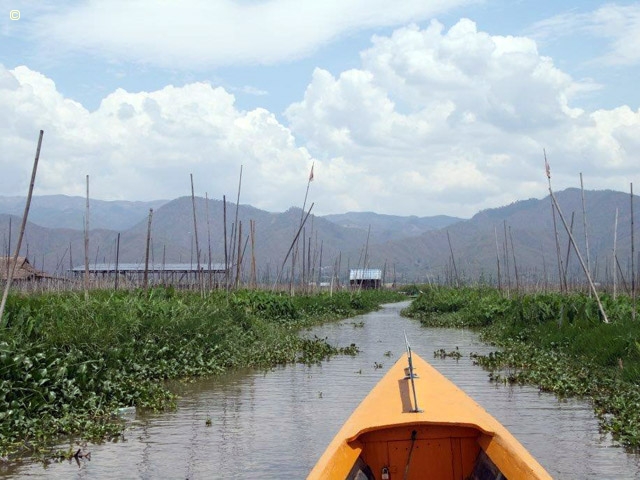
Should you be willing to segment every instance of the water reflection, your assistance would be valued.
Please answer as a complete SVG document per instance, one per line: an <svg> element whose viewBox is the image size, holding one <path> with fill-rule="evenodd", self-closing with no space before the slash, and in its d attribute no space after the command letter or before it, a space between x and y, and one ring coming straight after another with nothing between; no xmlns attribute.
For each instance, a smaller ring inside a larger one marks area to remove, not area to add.
<svg viewBox="0 0 640 480"><path fill-rule="evenodd" d="M393 304L376 313L311 330L310 334L328 338L333 343L341 345L357 344L362 351L357 357L336 357L318 366L291 365L266 372L246 371L200 381L184 387L178 409L173 412L136 418L127 432L123 442L92 446L91 462L82 462L80 470L75 464L52 465L46 471L39 465L23 465L10 472L17 476L60 478L218 478L235 479L258 478L304 478L326 446L351 412L404 351L404 329L414 350L470 395L508 428L556 479L640 478L640 462L637 456L627 454L598 433L597 422L589 405L577 400L558 401L553 395L539 393L535 388L508 387L489 384L486 372L471 364L469 352L488 353L493 348L481 343L471 331L421 328L418 323L398 316L403 304ZM463 356L460 360L433 358L433 351L443 348L448 351L458 346Z"/></svg>

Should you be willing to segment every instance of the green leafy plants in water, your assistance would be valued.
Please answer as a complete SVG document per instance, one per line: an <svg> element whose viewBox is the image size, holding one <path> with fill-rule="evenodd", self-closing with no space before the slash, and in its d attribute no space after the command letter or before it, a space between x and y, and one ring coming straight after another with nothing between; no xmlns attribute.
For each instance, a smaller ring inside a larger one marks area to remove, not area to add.
<svg viewBox="0 0 640 480"><path fill-rule="evenodd" d="M2 456L28 452L41 452L56 439L65 436L75 436L94 441L119 436L125 425L115 412L124 407L135 406L143 409L160 410L174 408L176 397L167 386L167 380L219 374L230 369L245 367L267 368L290 362L316 363L335 354L357 355L357 346L337 347L328 344L326 339L307 338L301 333L304 328L370 311L382 303L400 300L402 296L393 292L365 291L356 294L345 292L292 297L278 293L256 291L214 292L203 297L198 293L159 288L146 291L96 291L86 300L82 294L66 293L9 296L5 313L6 327L0 331L0 452Z"/></svg>
<svg viewBox="0 0 640 480"><path fill-rule="evenodd" d="M490 378L495 382L537 385L541 390L552 392L561 397L576 396L590 399L604 431L610 432L622 445L634 449L640 448L640 329L640 322L632 320L632 307L629 297L619 296L615 299L603 293L601 299L610 323L603 322L595 299L586 294L534 293L506 298L501 291L484 287L449 288L424 286L422 292L402 314L418 319L423 325L439 327L467 327L479 329L483 339L499 347L500 351L485 355L471 354L474 361L490 371ZM442 349L439 354L448 355Z"/></svg>

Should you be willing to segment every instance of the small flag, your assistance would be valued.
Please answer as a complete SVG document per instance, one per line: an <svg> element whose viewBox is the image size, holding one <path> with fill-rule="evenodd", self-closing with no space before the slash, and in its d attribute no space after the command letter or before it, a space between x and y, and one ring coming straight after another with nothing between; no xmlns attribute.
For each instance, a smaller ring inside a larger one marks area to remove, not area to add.
<svg viewBox="0 0 640 480"><path fill-rule="evenodd" d="M314 164L312 164L311 170L309 176L309 182L313 181L314 177Z"/></svg>
<svg viewBox="0 0 640 480"><path fill-rule="evenodd" d="M550 171L550 167L546 157L546 152L545 155L545 169L547 178L550 179L551 177Z"/></svg>

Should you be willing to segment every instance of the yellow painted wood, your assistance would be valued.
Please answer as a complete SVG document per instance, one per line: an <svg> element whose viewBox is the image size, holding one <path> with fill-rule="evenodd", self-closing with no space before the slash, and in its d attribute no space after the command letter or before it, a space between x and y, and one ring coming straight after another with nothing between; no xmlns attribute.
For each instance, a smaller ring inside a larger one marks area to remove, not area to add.
<svg viewBox="0 0 640 480"><path fill-rule="evenodd" d="M341 428L308 476L309 480L324 479L345 479L360 455L371 468L376 478L380 478L381 468L387 466L392 474L391 478L403 478L410 449L412 432L416 431L409 469L409 478L454 479L464 478L471 473L476 456L482 449L509 480L528 479L550 479L551 477L510 432L467 395L416 354L412 356L415 373L420 377L415 380L418 405L422 412L416 413L410 382L406 379L404 369L409 364L405 353L372 390Z"/></svg>

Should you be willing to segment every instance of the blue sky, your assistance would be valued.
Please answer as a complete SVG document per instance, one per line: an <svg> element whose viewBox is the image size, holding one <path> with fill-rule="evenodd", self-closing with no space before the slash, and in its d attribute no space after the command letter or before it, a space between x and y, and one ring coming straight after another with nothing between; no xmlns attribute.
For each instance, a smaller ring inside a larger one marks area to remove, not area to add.
<svg viewBox="0 0 640 480"><path fill-rule="evenodd" d="M640 6L639 2L462 0L334 1L321 2L282 0L153 2L141 0L47 2L0 0L0 108L7 114L0 124L0 166L9 174L0 179L0 195L21 195L27 182L34 141L40 128L45 129L44 166L38 183L39 193L81 194L85 174L91 174L98 198L139 199L168 198L188 194L188 173L203 179L199 194L214 197L231 194L241 163L248 176L245 202L276 212L301 202L310 165L315 162L316 175L311 193L319 214L361 209L398 214L469 216L483 208L499 206L521 198L545 196L545 176L540 174L542 147L548 151L557 189L576 185L579 172L584 172L586 188L626 189L639 173L640 100L636 83L640 58ZM10 19L12 9L20 11L20 20Z"/></svg>

